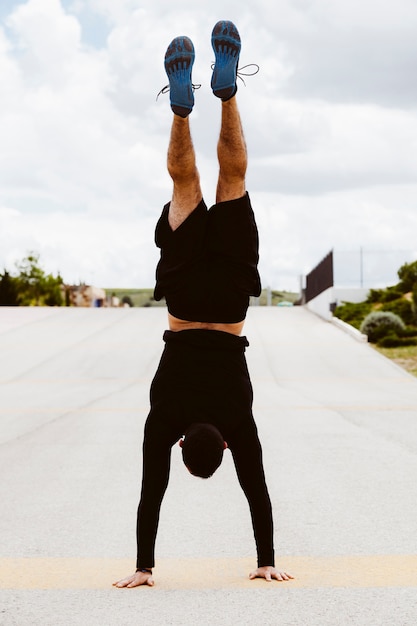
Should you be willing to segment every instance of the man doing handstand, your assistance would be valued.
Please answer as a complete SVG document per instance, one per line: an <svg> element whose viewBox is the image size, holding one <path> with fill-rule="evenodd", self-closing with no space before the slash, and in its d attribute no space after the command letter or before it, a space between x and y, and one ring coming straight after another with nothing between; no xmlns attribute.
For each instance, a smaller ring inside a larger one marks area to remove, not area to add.
<svg viewBox="0 0 417 626"><path fill-rule="evenodd" d="M205 478L211 476L220 464L226 446L231 451L240 484L249 503L258 556L257 569L250 574L250 578L288 580L293 576L274 567L272 510L264 475L261 447L252 413L253 392L244 353L249 341L241 335L251 294L258 297L261 288L258 270L258 232L245 183L247 152L236 100L237 67L240 50L240 36L233 22L221 21L216 24L211 35L215 61L211 83L213 92L222 102L221 130L218 145L219 173L215 205L208 210L203 200L188 119L194 103L191 73L194 58L194 46L188 37L178 37L171 42L165 55L165 66L169 81L171 107L174 114L168 153L168 170L173 182L172 200L164 208L156 228L156 244L162 251L156 274L155 299L165 297L168 310L169 329L164 334L165 347L150 390L151 409L146 422L144 435L142 488L137 521L137 571L132 575L114 584L119 587L133 587L145 584L153 585L154 550L161 504L169 479L171 448L179 439L185 465L192 474Z"/></svg>

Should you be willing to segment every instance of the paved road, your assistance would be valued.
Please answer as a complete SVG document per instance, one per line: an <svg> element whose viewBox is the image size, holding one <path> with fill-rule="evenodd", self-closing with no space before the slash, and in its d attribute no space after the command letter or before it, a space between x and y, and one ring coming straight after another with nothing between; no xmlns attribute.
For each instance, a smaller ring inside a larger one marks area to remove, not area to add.
<svg viewBox="0 0 417 626"><path fill-rule="evenodd" d="M179 449L174 449L171 481L163 505L157 548L156 586L124 591L111 587L112 581L133 571L135 556L134 522L139 491L142 428L148 409L148 388L159 359L166 313L163 309L0 309L0 570L0 625L10 626L250 625L256 624L285 626L372 625L414 626L417 621L417 380L338 328L301 309L251 308L245 330L251 344L247 354L255 392L255 411L264 450L265 465L275 514L277 562L297 576L290 584L248 580L246 576L255 563L255 551L247 505L239 489L229 453L217 474L208 482L191 478L181 465Z"/></svg>

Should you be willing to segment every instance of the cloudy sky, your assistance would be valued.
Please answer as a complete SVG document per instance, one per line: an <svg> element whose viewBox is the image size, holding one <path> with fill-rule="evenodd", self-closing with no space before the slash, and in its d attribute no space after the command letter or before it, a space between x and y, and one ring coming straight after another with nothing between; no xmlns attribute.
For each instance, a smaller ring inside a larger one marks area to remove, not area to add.
<svg viewBox="0 0 417 626"><path fill-rule="evenodd" d="M210 41L212 27L220 18L235 21L242 37L241 65L256 61L262 70L239 86L238 94L250 158L247 184L258 219L261 241L261 273L264 286L297 290L300 274L310 271L331 248L357 260L361 247L366 255L382 254L376 264L382 267L384 258L396 258L394 263L417 259L417 9L416 0L267 0L247 1L228 0L194 3L163 0L0 0L0 269L14 270L14 264L30 251L39 252L44 270L61 273L67 283L83 281L105 287L152 287L158 254L153 242L154 224L171 192L171 183L165 169L167 143L171 119L168 95L155 97L167 81L162 61L171 38L185 33L194 41L196 56L192 80L202 84L191 119L194 141L207 204L213 203L217 172L216 141L220 120L220 104L210 91L212 52ZM351 262L351 281L358 280L357 262ZM382 279L390 280L388 269Z"/></svg>

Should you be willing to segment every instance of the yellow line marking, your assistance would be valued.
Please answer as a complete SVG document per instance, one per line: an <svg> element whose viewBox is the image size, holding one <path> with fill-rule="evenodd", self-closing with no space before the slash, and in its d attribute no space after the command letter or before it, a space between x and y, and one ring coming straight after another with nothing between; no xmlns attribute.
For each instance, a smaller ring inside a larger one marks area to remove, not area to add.
<svg viewBox="0 0 417 626"><path fill-rule="evenodd" d="M368 588L417 587L417 555L320 556L287 556L280 558L277 567L294 575L296 579L278 584L290 588ZM0 558L0 589L99 589L110 588L113 582L134 572L132 559L86 558L35 558ZM256 567L253 558L163 558L158 560L154 573L155 587L162 590L181 589L270 589L277 588L278 583L269 584L259 579L250 581L247 574Z"/></svg>

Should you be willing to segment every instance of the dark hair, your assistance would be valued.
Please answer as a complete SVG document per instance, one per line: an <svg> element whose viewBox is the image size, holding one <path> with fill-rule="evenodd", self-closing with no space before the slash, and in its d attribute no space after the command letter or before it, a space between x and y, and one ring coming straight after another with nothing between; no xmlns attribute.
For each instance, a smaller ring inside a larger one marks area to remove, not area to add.
<svg viewBox="0 0 417 626"><path fill-rule="evenodd" d="M222 462L224 447L224 441L222 436L218 429L211 424L203 423L194 423L187 429L182 446L182 453L184 463L193 475L203 478L207 478L213 475Z"/></svg>

